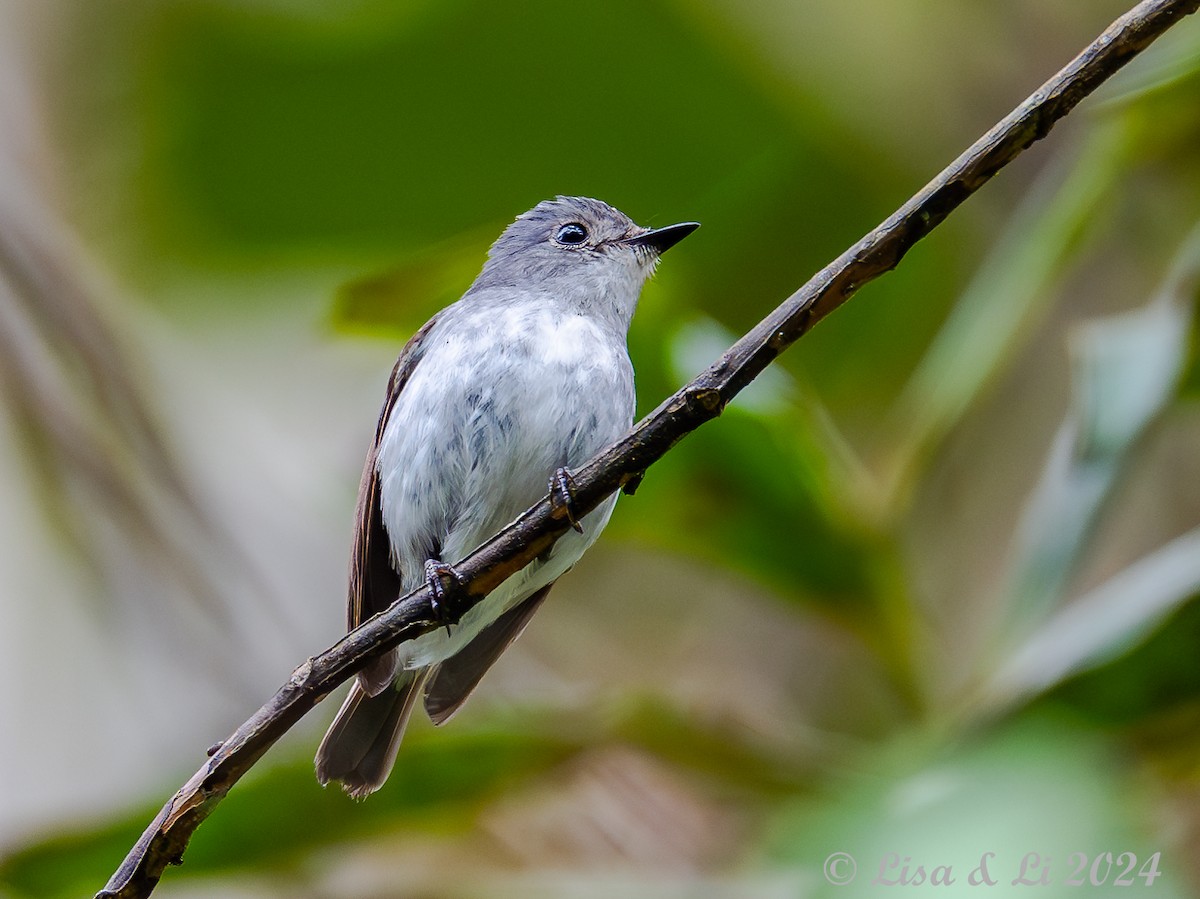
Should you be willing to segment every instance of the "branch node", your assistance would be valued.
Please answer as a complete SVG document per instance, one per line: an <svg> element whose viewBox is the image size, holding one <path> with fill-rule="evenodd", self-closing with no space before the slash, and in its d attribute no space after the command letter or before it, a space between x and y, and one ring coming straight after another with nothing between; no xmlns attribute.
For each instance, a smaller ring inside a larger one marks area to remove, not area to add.
<svg viewBox="0 0 1200 899"><path fill-rule="evenodd" d="M621 488L624 494L631 496L635 494L643 480L646 472L643 470L630 475L624 476L621 480Z"/></svg>
<svg viewBox="0 0 1200 899"><path fill-rule="evenodd" d="M294 670L289 679L289 683L295 686L301 686L308 680L312 673L313 663L313 658L310 657L301 665ZM217 744L218 749L221 744Z"/></svg>
<svg viewBox="0 0 1200 899"><path fill-rule="evenodd" d="M689 407L699 407L707 412L714 413L719 416L724 409L724 401L719 389L707 387L700 387L687 391L686 402Z"/></svg>

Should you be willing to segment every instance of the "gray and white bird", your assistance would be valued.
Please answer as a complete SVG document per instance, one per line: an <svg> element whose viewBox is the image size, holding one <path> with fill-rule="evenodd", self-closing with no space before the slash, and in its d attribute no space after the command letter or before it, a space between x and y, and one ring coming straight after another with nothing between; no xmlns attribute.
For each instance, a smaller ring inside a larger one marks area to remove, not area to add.
<svg viewBox="0 0 1200 899"><path fill-rule="evenodd" d="M642 288L664 252L699 226L692 222L649 230L602 201L562 196L541 203L515 220L492 246L481 272L463 298L436 314L403 348L393 372L360 484L348 590L348 625L352 629L426 581L438 584L448 561L461 559L556 486L569 494L570 472L628 431L635 409L633 372L627 349L627 334ZM503 650L519 636L554 584L600 535L616 503L615 495L585 517L546 554L506 580L455 624L402 644L360 672L317 752L316 772L319 782L340 781L348 794L359 799L378 789L390 773L406 723L419 698L437 725L456 712Z"/></svg>

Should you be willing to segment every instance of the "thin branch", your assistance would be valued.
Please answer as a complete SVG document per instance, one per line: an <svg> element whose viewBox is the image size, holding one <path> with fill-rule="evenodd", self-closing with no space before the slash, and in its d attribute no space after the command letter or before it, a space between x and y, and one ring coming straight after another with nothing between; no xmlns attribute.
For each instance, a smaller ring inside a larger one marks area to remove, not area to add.
<svg viewBox="0 0 1200 899"><path fill-rule="evenodd" d="M718 416L727 403L785 349L868 282L896 266L908 250L1016 156L1045 135L1086 96L1182 17L1197 11L1200 0L1145 0L1112 25L1075 59L959 157L905 205L808 282L727 351L718 361L662 404L627 435L575 473L577 514L589 513L618 488L633 489L645 470L692 430ZM384 651L444 625L432 611L428 586L410 593L323 652L302 664L274 697L231 735L162 809L98 897L148 897L168 864L178 864L193 832L233 786L282 735L329 693ZM455 619L548 548L570 528L563 509L546 498L455 567L467 586L447 604Z"/></svg>

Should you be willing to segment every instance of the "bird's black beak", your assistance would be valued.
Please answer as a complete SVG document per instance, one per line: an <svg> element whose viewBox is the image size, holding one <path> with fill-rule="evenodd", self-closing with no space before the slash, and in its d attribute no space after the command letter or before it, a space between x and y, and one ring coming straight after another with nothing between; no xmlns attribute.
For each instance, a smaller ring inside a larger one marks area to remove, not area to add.
<svg viewBox="0 0 1200 899"><path fill-rule="evenodd" d="M700 225L696 222L685 222L654 229L624 240L626 244L634 246L642 246L651 248L660 255L697 229Z"/></svg>

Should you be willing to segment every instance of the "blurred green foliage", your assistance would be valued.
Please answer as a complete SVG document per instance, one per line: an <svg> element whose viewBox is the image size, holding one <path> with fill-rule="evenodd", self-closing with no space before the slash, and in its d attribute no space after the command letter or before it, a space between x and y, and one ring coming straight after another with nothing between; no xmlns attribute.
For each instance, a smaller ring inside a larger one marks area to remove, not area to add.
<svg viewBox="0 0 1200 899"><path fill-rule="evenodd" d="M621 507L605 540L770 594L797 632L864 649L878 669L817 652L792 674L839 705L865 677L889 707L870 727L850 709L832 717L793 697L778 732L701 714L652 684L625 706L567 720L538 710L414 734L386 791L360 806L314 788L307 758L282 758L229 796L168 880L221 893L225 877L273 872L275 895L310 894L321 849L437 838L449 858L471 858L488 815L586 768L597 747L627 747L658 764L728 827L709 858L688 857L683 884L712 879L732 895L771 895L764 877L795 895L829 895L820 866L830 851L861 853L860 878L888 851L960 864L986 850L1002 853L1007 876L1024 851L1164 851L1159 895L1195 895L1200 878L1200 712L1195 646L1200 557L1152 554L1143 533L1195 534L1200 508L1181 481L1197 478L1195 314L1200 252L1185 239L1200 216L1200 22L1186 21L1030 155L785 357L767 383L675 449ZM742 17L733 3L486 4L481 2L300 4L174 0L72 7L59 64L56 122L72 171L75 216L109 260L165 317L189 323L246 294L200 307L180 284L301 273L331 285L324 340L401 339L467 286L490 241L512 216L555 192L599 195L648 225L692 217L705 226L647 290L630 340L645 412L917 188L976 135L962 121L940 122L938 96L912 98L904 156L874 143L871 110L823 92L770 50L763 22L795 27L794 17L767 0ZM142 808L107 825L36 844L0 862L6 895L77 895L99 886L152 813ZM1108 23L1107 13L1057 4L979 2L970 6L1013 25L1031 15L1054 36L998 89L985 69L940 73L1004 103L996 119ZM497 862L490 892L456 868L431 895L500 895L530 888ZM847 48L847 73L891 103L888 80ZM545 895L586 895L594 870L540 884ZM1013 43L965 28L951 40L1000 52ZM641 895L668 894L652 866L633 866ZM1156 446L1194 464L1146 473ZM910 14L944 28L945 5L911 3ZM830 3L848 42L862 11ZM255 314L287 315L280 293L265 290ZM544 862L572 872L571 853Z"/></svg>

